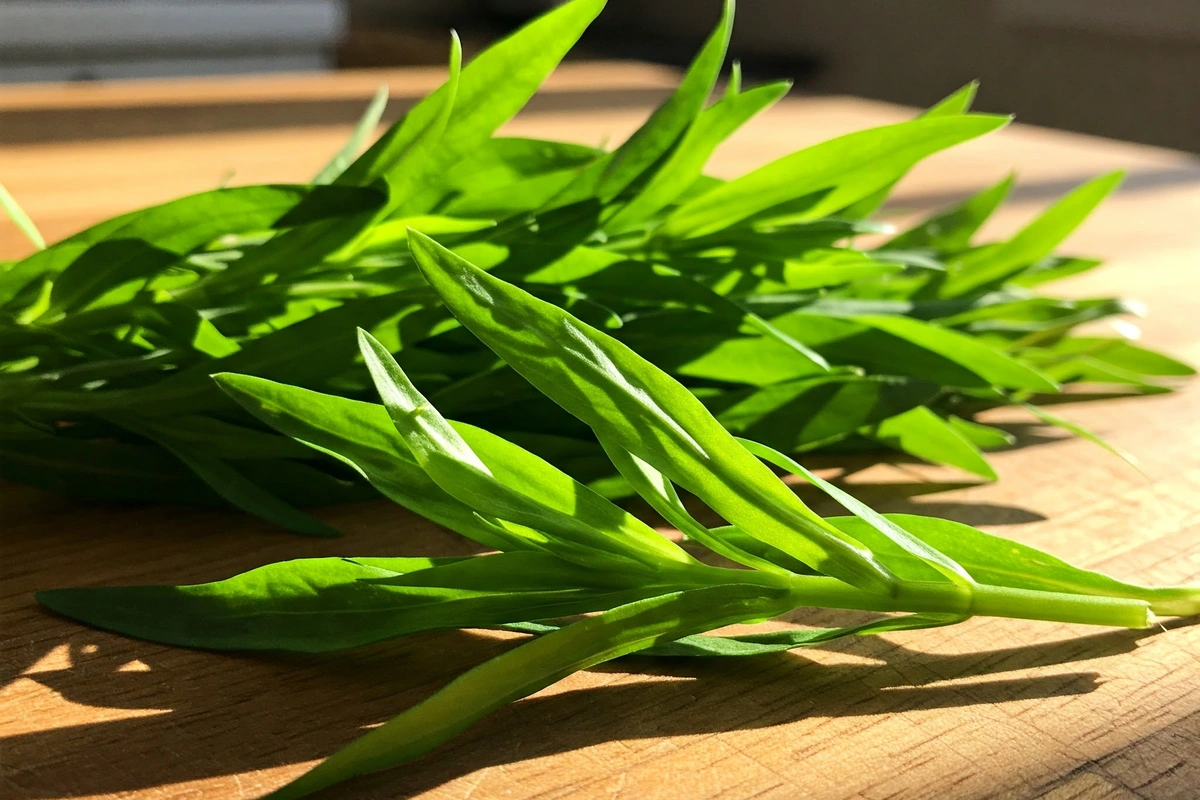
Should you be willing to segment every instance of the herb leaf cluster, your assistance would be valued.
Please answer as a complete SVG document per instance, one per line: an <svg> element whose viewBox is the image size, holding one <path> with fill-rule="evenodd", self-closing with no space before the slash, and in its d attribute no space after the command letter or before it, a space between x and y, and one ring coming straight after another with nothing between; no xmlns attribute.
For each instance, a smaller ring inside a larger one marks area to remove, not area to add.
<svg viewBox="0 0 1200 800"><path fill-rule="evenodd" d="M37 595L43 605L84 622L157 642L217 650L333 651L432 629L503 628L535 637L458 677L441 690L345 747L270 797L294 799L366 772L398 765L428 752L490 712L590 666L634 652L671 657L735 657L782 651L840 637L949 625L975 615L1145 628L1159 615L1200 614L1200 587L1143 587L1078 568L1039 550L956 523L908 515L881 515L768 445L733 437L685 386L614 337L476 266L416 230L408 231L409 252L428 285L461 324L517 373L590 428L628 484L711 555L729 559L725 567L701 559L538 456L483 428L445 419L379 339L360 329L360 351L382 404L373 404L247 375L219 374L216 383L247 412L302 444L335 457L394 500L495 552L466 558L319 558L281 562L211 584L49 590ZM709 633L730 624L761 622L807 606L905 613L834 629L789 629L728 636ZM825 519L812 512L765 463L799 474L844 506L851 516ZM681 486L718 511L729 525L709 528L697 521L678 499Z"/></svg>
<svg viewBox="0 0 1200 800"><path fill-rule="evenodd" d="M1055 249L1114 187L1120 176L1102 176L1067 195L1006 241L982 242L975 236L1014 184L1011 177L895 236L870 219L898 180L923 158L1003 127L1008 118L969 112L975 86L965 87L911 121L849 134L787 155L731 182L703 174L716 146L787 93L787 81L744 88L736 65L721 95L714 98L733 21L732 1L674 92L630 139L611 152L569 143L497 136L497 129L521 109L602 8L603 0L572 0L465 63L453 39L448 80L355 158L383 111L386 94L377 95L350 141L309 184L225 187L123 214L0 267L0 476L76 496L238 506L298 533L326 536L334 532L296 506L331 503L374 493L358 473L265 427L216 388L210 375L238 372L356 400L372 396L371 378L357 350L354 328L367 329L441 412L518 443L609 498L632 493L637 482L601 439L464 328L409 254L410 229L422 232L470 262L605 331L677 380L726 430L786 452L888 448L994 479L983 451L1010 443L1006 432L971 421L980 409L1056 397L1065 384L1085 383L1104 392L1157 393L1193 369L1122 338L1073 333L1079 325L1137 311L1121 298L1063 299L1040 293L1043 284L1097 267L1096 260L1055 253ZM0 203L39 246L37 230L5 192ZM1094 438L1068 421L1030 405L1039 420Z"/></svg>

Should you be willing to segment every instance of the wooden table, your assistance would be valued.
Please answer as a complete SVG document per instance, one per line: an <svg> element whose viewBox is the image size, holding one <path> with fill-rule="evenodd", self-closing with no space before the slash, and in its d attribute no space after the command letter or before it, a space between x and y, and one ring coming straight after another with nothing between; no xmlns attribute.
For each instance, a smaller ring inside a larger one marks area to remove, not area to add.
<svg viewBox="0 0 1200 800"><path fill-rule="evenodd" d="M957 627L844 641L826 647L753 660L679 663L636 658L579 674L482 722L456 741L420 762L334 790L329 797L530 798L811 798L818 800L1003 797L1078 800L1200 797L1200 626L1137 632L979 619ZM251 797L279 785L371 724L401 710L508 644L500 638L457 632L432 634L318 658L202 654L132 641L57 619L33 606L31 591L50 586L211 580L281 558L326 555L469 553L467 543L382 501L323 512L349 535L333 542L292 538L236 512L73 503L23 487L3 485L3 672L0 691L0 795L10 799ZM128 208L211 187L230 169L238 182L304 180L338 147L362 102L385 77L403 100L435 86L437 72L412 72L0 90L0 176L52 239ZM1178 394L1068 406L1063 412L1141 457L1145 477L1086 442L1058 437L1007 414L1022 435L1020 447L994 456L1001 481L981 486L950 471L864 460L814 463L845 466L846 484L878 507L949 516L1035 544L1129 579L1162 583L1200 580L1200 380ZM1022 186L994 229L1011 230L1069 185L1115 167L1131 170L1126 186L1070 241L1070 251L1109 257L1111 266L1062 287L1070 293L1124 293L1146 301L1145 342L1200 364L1200 165L1182 154L1017 126L929 161L902 186L902 212L924 211L1018 168ZM542 98L506 131L597 143L628 135L670 83L664 72L635 65L581 65L565 67ZM812 141L909 116L909 110L843 97L787 101L742 132L716 156L714 171L730 176ZM25 247L9 227L2 227L0 258ZM797 623L829 622L827 614L795 614Z"/></svg>

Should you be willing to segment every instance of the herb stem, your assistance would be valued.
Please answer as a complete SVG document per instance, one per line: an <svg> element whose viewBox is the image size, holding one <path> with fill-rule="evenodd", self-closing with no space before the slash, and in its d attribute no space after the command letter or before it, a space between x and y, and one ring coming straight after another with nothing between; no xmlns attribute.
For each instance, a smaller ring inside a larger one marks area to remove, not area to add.
<svg viewBox="0 0 1200 800"><path fill-rule="evenodd" d="M902 581L894 598L864 592L833 578L795 575L790 581L794 600L798 606L813 606L889 612L895 611L952 613L1134 628L1148 627L1154 621L1148 603L1139 599L1047 592L978 584L969 592L954 584L917 581Z"/></svg>

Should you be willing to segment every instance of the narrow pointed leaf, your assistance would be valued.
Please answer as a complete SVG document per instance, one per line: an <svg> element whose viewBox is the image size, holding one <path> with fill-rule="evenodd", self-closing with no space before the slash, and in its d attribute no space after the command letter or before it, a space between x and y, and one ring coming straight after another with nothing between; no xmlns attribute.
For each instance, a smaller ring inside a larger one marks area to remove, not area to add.
<svg viewBox="0 0 1200 800"><path fill-rule="evenodd" d="M379 88L356 125L351 135L345 144L312 180L312 184L328 184L334 182L355 159L380 122L388 101L388 86L384 83Z"/></svg>
<svg viewBox="0 0 1200 800"><path fill-rule="evenodd" d="M980 584L1028 590L1129 598L1150 602L1153 612L1164 615L1184 615L1200 613L1200 586L1151 588L1123 582L1098 572L1078 568L1049 554L1019 542L990 534L958 522L908 514L886 514L887 518L910 534L955 560ZM898 558L910 558L896 546L875 535L873 526L858 517L831 518L834 524Z"/></svg>
<svg viewBox="0 0 1200 800"><path fill-rule="evenodd" d="M968 336L905 317L893 316L865 316L855 320L938 353L975 372L997 386L1029 389L1034 391L1057 392L1058 385L1032 368L1005 354Z"/></svg>
<svg viewBox="0 0 1200 800"><path fill-rule="evenodd" d="M951 465L992 481L997 480L997 475L972 439L926 407L920 406L904 413L882 421L868 429L866 433L873 438L895 449L933 463Z"/></svg>
<svg viewBox="0 0 1200 800"><path fill-rule="evenodd" d="M1015 436L999 428L982 424L953 415L949 415L946 420L949 425L963 435L978 447L985 450L1012 445L1016 440Z"/></svg>
<svg viewBox="0 0 1200 800"><path fill-rule="evenodd" d="M699 523L685 508L672 483L662 473L615 443L609 442L605 436L599 435L600 442L612 462L637 493L670 523L692 540L699 542L717 554L748 567L773 572L778 571L778 567L771 562L740 549Z"/></svg>
<svg viewBox="0 0 1200 800"><path fill-rule="evenodd" d="M419 133L415 136L395 162L383 175L389 191L389 211L401 213L426 210L418 198L427 186L439 184L443 180L445 160L440 154L452 145L444 141L456 110L462 65L462 47L459 37L452 30L448 79L436 93L440 103ZM419 113L420 105L412 111Z"/></svg>
<svg viewBox="0 0 1200 800"><path fill-rule="evenodd" d="M755 634L724 636L706 634L689 636L639 651L633 655L657 657L743 657L782 652L823 643L852 635L861 636L947 626L964 621L966 617L947 614L924 613L885 618L858 625L838 628L819 628L784 630ZM561 626L538 623L518 623L503 626L505 630L542 635L558 630Z"/></svg>
<svg viewBox="0 0 1200 800"><path fill-rule="evenodd" d="M701 113L663 165L656 170L646 186L605 225L606 231L619 232L640 223L673 202L699 178L705 165L718 145L749 120L774 104L787 93L791 86L791 81L780 81L727 97Z"/></svg>
<svg viewBox="0 0 1200 800"><path fill-rule="evenodd" d="M717 81L731 34L735 0L724 0L721 19L689 67L681 83L672 94L631 137L609 156L598 160L580 173L575 180L550 201L553 206L563 206L597 196L605 203L615 198L673 147L701 112Z"/></svg>
<svg viewBox="0 0 1200 800"><path fill-rule="evenodd" d="M964 114L969 111L976 96L979 86L979 80L970 82L954 92L925 111L922 116L929 118Z"/></svg>
<svg viewBox="0 0 1200 800"><path fill-rule="evenodd" d="M692 560L682 550L625 512L531 454L480 430L475 437L488 443L496 456L486 464L463 436L429 404L378 341L364 332L360 334L363 354L387 411L421 466L440 487L475 510L539 530L551 536L544 546L554 551L559 537L578 547L619 555L652 568L664 562L688 563ZM560 553L569 558L590 556L569 551Z"/></svg>
<svg viewBox="0 0 1200 800"><path fill-rule="evenodd" d="M922 119L850 134L794 153L706 193L675 210L657 233L664 238L689 238L719 230L763 210L792 199L824 192L804 213L801 219L815 219L850 204L892 181L919 160L935 152L995 130L1007 123L1007 118L978 115L959 115L950 117Z"/></svg>
<svg viewBox="0 0 1200 800"><path fill-rule="evenodd" d="M299 778L268 796L273 800L293 800L361 774L403 764L437 747L497 708L534 693L575 672L659 643L743 620L775 615L787 604L777 596L741 587L721 586L665 595L622 606L529 642L463 674L434 695L348 745Z"/></svg>
<svg viewBox="0 0 1200 800"><path fill-rule="evenodd" d="M1012 238L998 247L967 254L952 265L949 276L938 292L939 297L956 297L1003 281L1028 266L1050 255L1054 248L1063 242L1120 183L1124 173L1117 172L1093 180L1081 186L1060 200Z"/></svg>
<svg viewBox="0 0 1200 800"><path fill-rule="evenodd" d="M1044 423L1063 429L1078 437L1094 443L1117 456L1136 469L1142 471L1141 467L1136 457L1123 449L1116 446L1097 434L1083 426L1054 414L1039 406L1031 404L1023 404L1024 408Z"/></svg>
<svg viewBox="0 0 1200 800"><path fill-rule="evenodd" d="M812 483L856 516L869 524L880 534L889 538L894 544L932 567L947 580L955 584L961 592L969 595L974 582L970 575L951 558L917 538L835 485L819 477L788 456L764 445L744 439L738 440L753 454Z"/></svg>
<svg viewBox="0 0 1200 800"><path fill-rule="evenodd" d="M357 470L382 494L400 505L488 547L507 550L510 540L497 538L492 529L480 522L474 511L446 493L431 480L418 464L382 406L320 393L245 375L219 374L215 378L220 387L244 408L267 424L307 445L337 458Z"/></svg>
<svg viewBox="0 0 1200 800"><path fill-rule="evenodd" d="M0 183L0 208L21 233L39 250L45 249L46 243L40 232L32 220L8 190Z"/></svg>
<svg viewBox="0 0 1200 800"><path fill-rule="evenodd" d="M919 118L937 118L964 114L969 111L978 89L978 81L972 81L923 112ZM895 186L904 176L900 175L894 180L842 210L841 216L853 219L867 218L880 208L891 194Z"/></svg>
<svg viewBox="0 0 1200 800"><path fill-rule="evenodd" d="M56 612L104 629L156 642L213 650L269 650L299 652L331 652L429 630L478 627L598 611L672 589L623 579L622 575L588 570L544 553L516 552L469 558L319 558L282 561L217 582L185 586L140 586L50 590L37 593L37 601Z"/></svg>
<svg viewBox="0 0 1200 800"><path fill-rule="evenodd" d="M883 248L887 250L902 250L926 248L956 252L969 247L972 237L991 216L1009 194L1016 178L1011 173L998 183L970 197L960 205L932 217L892 239Z"/></svg>
<svg viewBox="0 0 1200 800"><path fill-rule="evenodd" d="M582 323L565 312L487 274L414 231L409 245L423 274L462 323L546 395L617 444L658 469L671 480L698 495L729 521L822 571L857 585L887 592L891 578L853 541L830 535L824 523L725 431L685 388L616 340Z"/></svg>
<svg viewBox="0 0 1200 800"><path fill-rule="evenodd" d="M418 193L400 199L399 209L408 214L427 212L444 192L437 178L489 139L496 130L520 110L604 6L604 0L573 0L540 17L488 48L464 67L458 82L453 112L440 138L439 145L425 166L427 179ZM444 85L410 111L400 123L344 174L344 180L362 185L390 170L411 141L437 112L448 90Z"/></svg>

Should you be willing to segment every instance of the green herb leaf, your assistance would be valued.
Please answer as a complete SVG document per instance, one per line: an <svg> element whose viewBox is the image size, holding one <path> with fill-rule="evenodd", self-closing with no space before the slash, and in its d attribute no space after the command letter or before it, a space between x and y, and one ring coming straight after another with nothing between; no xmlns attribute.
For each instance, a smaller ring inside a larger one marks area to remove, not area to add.
<svg viewBox="0 0 1200 800"><path fill-rule="evenodd" d="M895 545L932 567L964 594L970 596L974 582L970 575L953 560L921 540L912 536L904 529L859 501L851 495L808 470L793 459L767 446L744 439L738 439L749 452L812 483L856 516L871 525L877 533L887 537Z"/></svg>
<svg viewBox="0 0 1200 800"><path fill-rule="evenodd" d="M1148 602L1155 613L1166 615L1183 615L1200 613L1200 590L1195 587L1150 588L1122 582L1100 573L1078 568L1042 551L1012 540L989 534L961 523L933 518L903 514L886 514L887 518L913 536L955 560L980 584L1029 590L1136 599ZM874 533L874 525L856 517L830 518L838 527L885 551L885 555L904 558L899 549Z"/></svg>
<svg viewBox="0 0 1200 800"><path fill-rule="evenodd" d="M659 657L742 657L782 652L827 642L850 635L872 635L905 630L913 630L947 626L964 621L967 617L945 614L914 614L896 617L889 617L858 625L838 628L794 629L733 636L695 635L668 642L640 651L635 655ZM503 626L504 630L542 635L558 630L561 626L538 623L516 623Z"/></svg>
<svg viewBox="0 0 1200 800"><path fill-rule="evenodd" d="M752 535L854 585L887 591L891 578L852 540L831 536L822 521L727 433L686 389L620 343L554 307L482 271L418 233L410 233L410 247L423 274L462 323L546 395L614 442L708 502L718 513Z"/></svg>
<svg viewBox="0 0 1200 800"><path fill-rule="evenodd" d="M0 207L12 222L26 237L39 250L45 249L46 243L40 232L32 220L6 188L0 183Z"/></svg>
<svg viewBox="0 0 1200 800"><path fill-rule="evenodd" d="M387 84L385 84L380 86L345 144L312 180L312 184L329 184L335 181L355 159L379 123L386 107L389 93Z"/></svg>
<svg viewBox="0 0 1200 800"><path fill-rule="evenodd" d="M515 552L470 558L302 559L268 565L222 581L188 586L143 586L39 591L37 600L52 610L102 628L148 640L189 647L220 650L271 650L325 653L428 630L492 626L503 623L598 611L671 589L627 580L620 574L586 569L545 553Z"/></svg>
<svg viewBox="0 0 1200 800"><path fill-rule="evenodd" d="M885 420L871 427L867 433L873 438L893 448L933 463L951 465L989 480L997 480L997 474L982 454L973 439L926 407L921 406Z"/></svg>
<svg viewBox="0 0 1200 800"><path fill-rule="evenodd" d="M990 449L1012 445L1016 440L1015 436L1001 429L961 418L951 414L945 421L954 429L981 449Z"/></svg>
<svg viewBox="0 0 1200 800"><path fill-rule="evenodd" d="M884 246L884 250L904 250L929 248L953 253L968 248L974 235L991 216L1009 194L1014 183L1015 177L1012 173L996 184L972 196L958 206L934 216L892 239Z"/></svg>
<svg viewBox="0 0 1200 800"><path fill-rule="evenodd" d="M675 201L700 177L704 166L718 145L753 117L770 107L785 95L791 87L791 81L781 81L729 96L701 112L662 166L658 168L642 190L611 219L605 225L606 230L617 233L635 226Z"/></svg>
<svg viewBox="0 0 1200 800"><path fill-rule="evenodd" d="M665 641L744 620L773 616L786 603L777 595L742 587L721 586L664 595L621 606L529 642L463 674L434 695L353 742L304 775L268 796L274 800L296 799L357 775L405 763L437 747L492 711L550 685L575 672Z"/></svg>
<svg viewBox="0 0 1200 800"><path fill-rule="evenodd" d="M215 491L232 505L247 511L295 533L310 536L339 536L338 532L330 526L293 506L252 481L224 461L186 442L145 426L135 425L126 420L124 424L157 443L174 455Z"/></svg>
<svg viewBox="0 0 1200 800"><path fill-rule="evenodd" d="M1061 428L1078 437L1096 444L1114 454L1136 469L1142 471L1138 461L1135 456L1122 449L1117 447L1085 427L1054 414L1041 407L1031 404L1023 404L1024 408L1044 423Z"/></svg>
<svg viewBox="0 0 1200 800"><path fill-rule="evenodd" d="M666 563L693 563L682 550L634 518L535 456L480 429L472 430L472 438L492 456L486 463L462 434L448 423L422 396L383 346L367 333L360 331L361 350L389 415L424 470L445 491L477 511L523 525L548 535L539 545L570 560L605 561L599 554L612 553L654 569ZM558 539L566 540L569 548L561 550Z"/></svg>
<svg viewBox="0 0 1200 800"><path fill-rule="evenodd" d="M332 455L361 473L381 494L428 519L443 525L487 547L504 550L511 546L509 538L497 536L492 526L484 524L473 510L448 494L426 475L397 431L383 406L324 394L255 377L225 373L213 376L221 388L249 412L281 432L317 450Z"/></svg>
<svg viewBox="0 0 1200 800"><path fill-rule="evenodd" d="M1006 124L1008 118L979 115L960 115L917 120L846 135L784 157L743 177L718 187L683 205L672 213L657 233L661 237L688 238L714 232L778 204L801 197L824 192L804 213L802 219L815 219L852 203L893 180L919 160L933 153L992 131Z"/></svg>
<svg viewBox="0 0 1200 800"><path fill-rule="evenodd" d="M610 155L595 162L586 169L561 193L552 199L553 206L562 206L597 197L607 204L619 195L674 146L700 113L718 78L731 34L735 5L734 0L724 0L722 18L689 67L677 89L626 142Z"/></svg>
<svg viewBox="0 0 1200 800"><path fill-rule="evenodd" d="M1114 190L1123 177L1123 173L1117 172L1093 180L1081 186L1060 200L1010 240L999 247L973 251L952 264L948 278L938 291L939 297L957 297L1003 281L1022 269L1044 258L1081 224L1100 202Z"/></svg>
<svg viewBox="0 0 1200 800"><path fill-rule="evenodd" d="M612 462L636 492L667 520L689 538L699 542L717 554L748 567L773 572L779 571L778 567L770 561L741 549L699 523L686 509L669 479L644 461L600 435L600 442Z"/></svg>
<svg viewBox="0 0 1200 800"><path fill-rule="evenodd" d="M521 109L603 7L603 0L572 0L531 22L516 32L488 48L463 69L454 93L453 110L436 148L422 165L423 182L414 194L399 197L397 210L405 214L422 213L430 210L445 191L439 180L450 168L487 141L490 136ZM345 182L363 185L390 171L401 159L411 143L440 111L450 89L444 86L407 113L401 123L390 131L342 176Z"/></svg>

